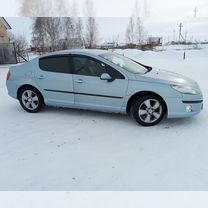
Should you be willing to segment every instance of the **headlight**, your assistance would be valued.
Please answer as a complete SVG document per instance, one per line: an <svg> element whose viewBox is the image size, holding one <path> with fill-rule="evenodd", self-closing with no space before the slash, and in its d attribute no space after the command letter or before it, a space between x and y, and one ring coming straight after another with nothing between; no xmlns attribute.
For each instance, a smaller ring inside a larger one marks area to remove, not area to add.
<svg viewBox="0 0 208 208"><path fill-rule="evenodd" d="M172 88L181 93L186 94L196 95L200 93L197 91L197 90L187 86L173 85L171 85Z"/></svg>

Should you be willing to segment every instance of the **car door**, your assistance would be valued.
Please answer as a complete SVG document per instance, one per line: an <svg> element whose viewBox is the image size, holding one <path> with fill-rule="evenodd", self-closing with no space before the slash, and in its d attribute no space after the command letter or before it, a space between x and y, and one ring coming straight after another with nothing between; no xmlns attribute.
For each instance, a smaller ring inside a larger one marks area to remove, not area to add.
<svg viewBox="0 0 208 208"><path fill-rule="evenodd" d="M39 86L42 90L44 94L45 99L48 104L51 104L60 106L70 106L74 104L73 83L73 79L71 71L69 55L54 55L45 57L39 59L39 66L37 71L36 72L36 79Z"/></svg>
<svg viewBox="0 0 208 208"><path fill-rule="evenodd" d="M116 111L120 112L124 99L127 88L128 82L127 78L115 69L108 65L94 58L88 56L82 55L72 55L73 65L73 78L74 86L75 106L82 108L99 110L108 111ZM108 80L101 80L101 74L107 73L114 79L110 81Z"/></svg>

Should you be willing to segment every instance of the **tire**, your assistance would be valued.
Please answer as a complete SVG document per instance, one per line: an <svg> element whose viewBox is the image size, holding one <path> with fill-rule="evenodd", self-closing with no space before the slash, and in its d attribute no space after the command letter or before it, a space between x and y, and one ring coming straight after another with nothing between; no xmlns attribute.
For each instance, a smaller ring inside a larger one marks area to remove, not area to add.
<svg viewBox="0 0 208 208"><path fill-rule="evenodd" d="M18 95L19 100L20 104L24 110L30 113L36 113L40 111L41 111L42 107L44 103L43 98L39 91L36 89L32 87L28 86L21 89Z"/></svg>
<svg viewBox="0 0 208 208"><path fill-rule="evenodd" d="M166 106L163 100L160 98L154 95L146 95L142 97L134 102L132 106L132 114L137 123L143 126L153 126L159 123L164 117L166 113Z"/></svg>

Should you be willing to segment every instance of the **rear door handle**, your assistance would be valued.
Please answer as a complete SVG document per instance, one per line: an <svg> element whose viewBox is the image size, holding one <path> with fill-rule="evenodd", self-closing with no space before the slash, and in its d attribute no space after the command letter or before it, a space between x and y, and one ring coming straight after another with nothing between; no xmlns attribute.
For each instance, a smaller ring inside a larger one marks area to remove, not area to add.
<svg viewBox="0 0 208 208"><path fill-rule="evenodd" d="M45 79L45 76L43 75L39 75L38 79Z"/></svg>
<svg viewBox="0 0 208 208"><path fill-rule="evenodd" d="M75 80L76 83L84 83L84 80L80 79Z"/></svg>

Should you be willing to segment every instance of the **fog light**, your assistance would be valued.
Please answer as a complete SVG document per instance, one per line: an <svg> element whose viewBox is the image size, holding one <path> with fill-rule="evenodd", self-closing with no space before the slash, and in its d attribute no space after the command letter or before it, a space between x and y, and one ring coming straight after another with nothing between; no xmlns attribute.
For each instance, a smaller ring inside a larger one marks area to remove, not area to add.
<svg viewBox="0 0 208 208"><path fill-rule="evenodd" d="M187 113L192 112L192 107L193 106L189 105L187 106L186 107L186 112L189 112Z"/></svg>

